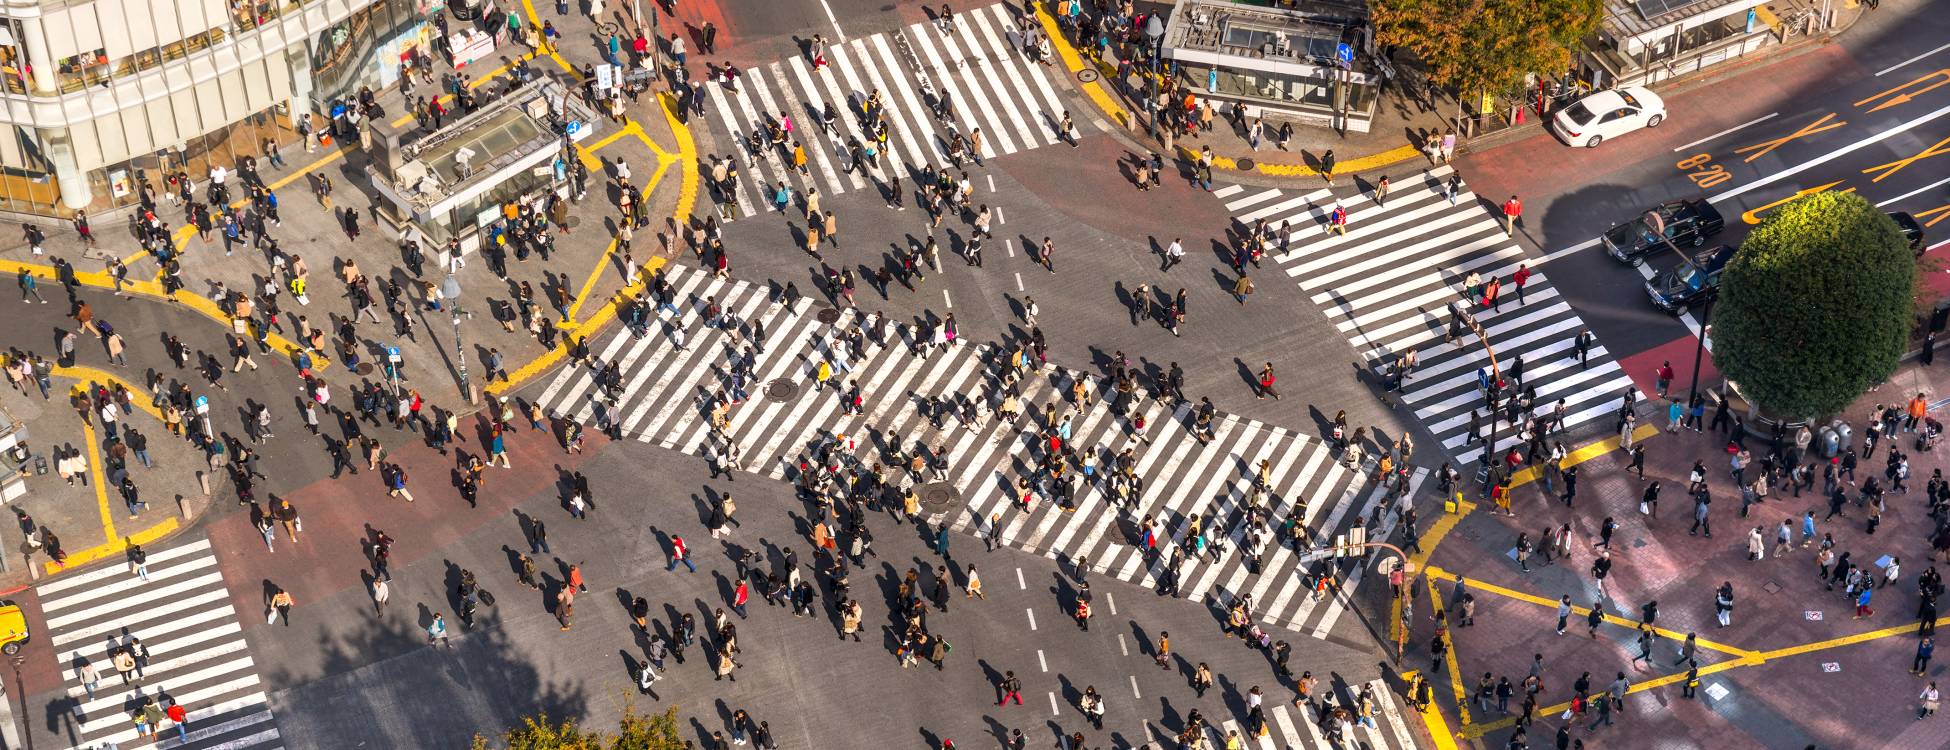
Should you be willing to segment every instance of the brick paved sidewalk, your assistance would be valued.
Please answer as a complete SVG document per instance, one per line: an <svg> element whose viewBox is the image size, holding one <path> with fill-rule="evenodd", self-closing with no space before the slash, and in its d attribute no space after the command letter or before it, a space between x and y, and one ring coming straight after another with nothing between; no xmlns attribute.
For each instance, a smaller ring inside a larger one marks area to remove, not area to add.
<svg viewBox="0 0 1950 750"><path fill-rule="evenodd" d="M1950 465L1950 450L1916 451L1914 432L1883 440L1857 472L1861 480L1880 475L1891 446L1910 455L1912 492L1886 495L1887 510L1874 534L1867 533L1866 511L1852 502L1832 521L1817 486L1800 497L1776 490L1742 517L1740 497L1729 475L1728 430L1666 432L1663 408L1642 404L1638 436L1645 449L1645 480L1626 472L1630 456L1608 437L1577 464L1578 492L1570 507L1561 502L1562 479L1522 483L1514 493L1515 518L1494 515L1486 505L1463 518L1430 561L1429 571L1443 597L1451 596L1453 574L1466 575L1476 593L1476 627L1453 629L1453 653L1466 695L1486 671L1521 683L1536 652L1546 656L1542 708L1569 701L1573 681L1586 670L1599 691L1621 670L1646 689L1630 697L1620 721L1639 725L1632 738L1609 736L1606 745L1649 746L1681 735L1711 747L1867 746L1947 741L1950 730L1911 726L1918 678L1897 673L1915 650L1916 578L1931 565L1927 535L1935 528L1921 493L1931 472ZM1848 551L1856 564L1872 564L1887 555L1902 560L1899 582L1874 592L1873 615L1856 620L1852 599L1818 581L1813 548L1799 548L1802 514L1815 511L1817 535L1832 535L1837 553ZM1845 412L1859 451L1867 415L1876 404L1899 403L1920 392L1939 409L1950 402L1950 372L1909 362L1881 388L1864 395ZM1614 566L1606 581L1608 622L1588 638L1581 609L1563 638L1554 637L1555 603L1567 593L1575 606L1589 607L1598 596L1591 572L1601 525L1608 516L1619 525L1611 544ZM1515 538L1566 524L1574 531L1571 558L1547 565L1539 552L1524 573L1515 561ZM1704 699L1682 710L1676 649L1686 633L1700 634ZM1711 493L1712 538L1689 535L1693 507L1684 490L1695 460L1704 465ZM1647 604L1656 601L1660 639L1653 649L1659 665L1640 672L1630 663L1638 648L1633 630ZM1418 602L1407 667L1428 667L1432 609L1426 585ZM1512 722L1493 708L1458 729L1465 736L1504 742ZM1736 589L1732 627L1717 627L1713 591L1724 582ZM1775 530L1785 519L1793 527L1796 547L1784 556L1775 556ZM1643 492L1654 481L1663 486L1656 518L1638 512ZM1563 710L1559 705L1529 737L1534 743L1551 739ZM1445 709L1454 712L1455 686L1446 671L1434 676ZM1746 538L1758 526L1768 552L1762 561L1748 561ZM1763 435L1744 440L1756 463L1769 452Z"/></svg>

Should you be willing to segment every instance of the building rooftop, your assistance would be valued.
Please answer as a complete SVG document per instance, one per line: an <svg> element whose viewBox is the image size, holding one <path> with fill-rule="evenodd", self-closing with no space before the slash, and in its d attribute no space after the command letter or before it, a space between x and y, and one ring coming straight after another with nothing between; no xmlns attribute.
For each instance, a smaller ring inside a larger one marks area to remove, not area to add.
<svg viewBox="0 0 1950 750"><path fill-rule="evenodd" d="M1605 0L1606 17L1603 23L1620 35L1633 37L1660 29L1674 23L1737 3L1744 0Z"/></svg>
<svg viewBox="0 0 1950 750"><path fill-rule="evenodd" d="M419 211L426 211L508 166L542 151L553 151L562 137L559 122L580 121L585 129L600 116L551 78L540 78L429 134L401 147L402 164L389 176L393 191ZM556 114L566 105L567 113Z"/></svg>
<svg viewBox="0 0 1950 750"><path fill-rule="evenodd" d="M1367 18L1365 3L1354 0L1302 0L1285 9L1228 0L1181 0L1172 12L1163 41L1165 47L1206 51L1229 55L1320 65L1334 65L1338 45L1345 41L1359 48L1361 39L1349 33Z"/></svg>

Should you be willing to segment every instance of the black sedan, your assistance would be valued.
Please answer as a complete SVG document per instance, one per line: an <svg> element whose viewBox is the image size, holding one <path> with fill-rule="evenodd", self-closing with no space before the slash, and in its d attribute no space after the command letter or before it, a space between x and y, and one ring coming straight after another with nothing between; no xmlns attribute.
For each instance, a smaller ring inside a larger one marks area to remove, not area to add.
<svg viewBox="0 0 1950 750"><path fill-rule="evenodd" d="M1600 236L1608 255L1619 261L1634 266L1641 265L1646 255L1657 251L1669 242L1676 247L1701 247L1708 238L1721 232L1725 227L1725 221L1719 212L1704 199L1683 199L1664 203L1625 223L1613 225Z"/></svg>
<svg viewBox="0 0 1950 750"><path fill-rule="evenodd" d="M1697 254L1673 269L1662 272L1646 282L1645 289L1654 306L1673 315L1683 315L1693 307L1707 303L1717 297L1722 274L1735 249L1727 245L1719 245Z"/></svg>

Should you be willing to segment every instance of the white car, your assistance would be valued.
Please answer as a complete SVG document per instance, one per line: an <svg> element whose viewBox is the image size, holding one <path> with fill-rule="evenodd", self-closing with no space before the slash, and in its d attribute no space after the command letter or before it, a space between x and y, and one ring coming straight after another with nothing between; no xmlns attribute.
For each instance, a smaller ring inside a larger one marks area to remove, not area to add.
<svg viewBox="0 0 1950 750"><path fill-rule="evenodd" d="M1595 92L1559 111L1553 121L1557 133L1571 146L1593 148L1606 140L1640 128L1653 128L1662 123L1666 115L1664 103L1660 97L1643 87L1632 86Z"/></svg>

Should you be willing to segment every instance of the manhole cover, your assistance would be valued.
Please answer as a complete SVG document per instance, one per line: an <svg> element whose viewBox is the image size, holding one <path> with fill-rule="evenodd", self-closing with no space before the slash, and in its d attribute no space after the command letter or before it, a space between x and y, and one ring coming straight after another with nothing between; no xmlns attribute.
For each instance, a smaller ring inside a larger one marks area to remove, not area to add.
<svg viewBox="0 0 1950 750"><path fill-rule="evenodd" d="M958 492L950 485L944 482L937 482L924 485L919 494L922 505L929 510L936 511L944 510L959 499Z"/></svg>
<svg viewBox="0 0 1950 750"><path fill-rule="evenodd" d="M823 324L830 325L836 323L842 314L838 308L826 307L819 310L815 316L818 321Z"/></svg>
<svg viewBox="0 0 1950 750"><path fill-rule="evenodd" d="M1242 171L1252 171L1255 167L1255 162L1250 158L1241 158L1235 161L1237 168Z"/></svg>
<svg viewBox="0 0 1950 750"><path fill-rule="evenodd" d="M769 381L764 390L766 397L774 401L790 401L798 395L799 388L794 382L787 378L780 378Z"/></svg>
<svg viewBox="0 0 1950 750"><path fill-rule="evenodd" d="M581 217L573 215L566 217L566 224L568 228L573 229L578 228L582 222Z"/></svg>
<svg viewBox="0 0 1950 750"><path fill-rule="evenodd" d="M1100 77L1097 71L1093 69L1086 68L1077 72L1076 77L1080 82L1087 83L1097 81Z"/></svg>
<svg viewBox="0 0 1950 750"><path fill-rule="evenodd" d="M1776 594L1780 592L1783 587L1777 583L1772 581L1769 581L1760 588L1765 592L1771 594Z"/></svg>
<svg viewBox="0 0 1950 750"><path fill-rule="evenodd" d="M374 365L368 362L360 362L355 369L358 374L362 376L370 375L375 370Z"/></svg>

